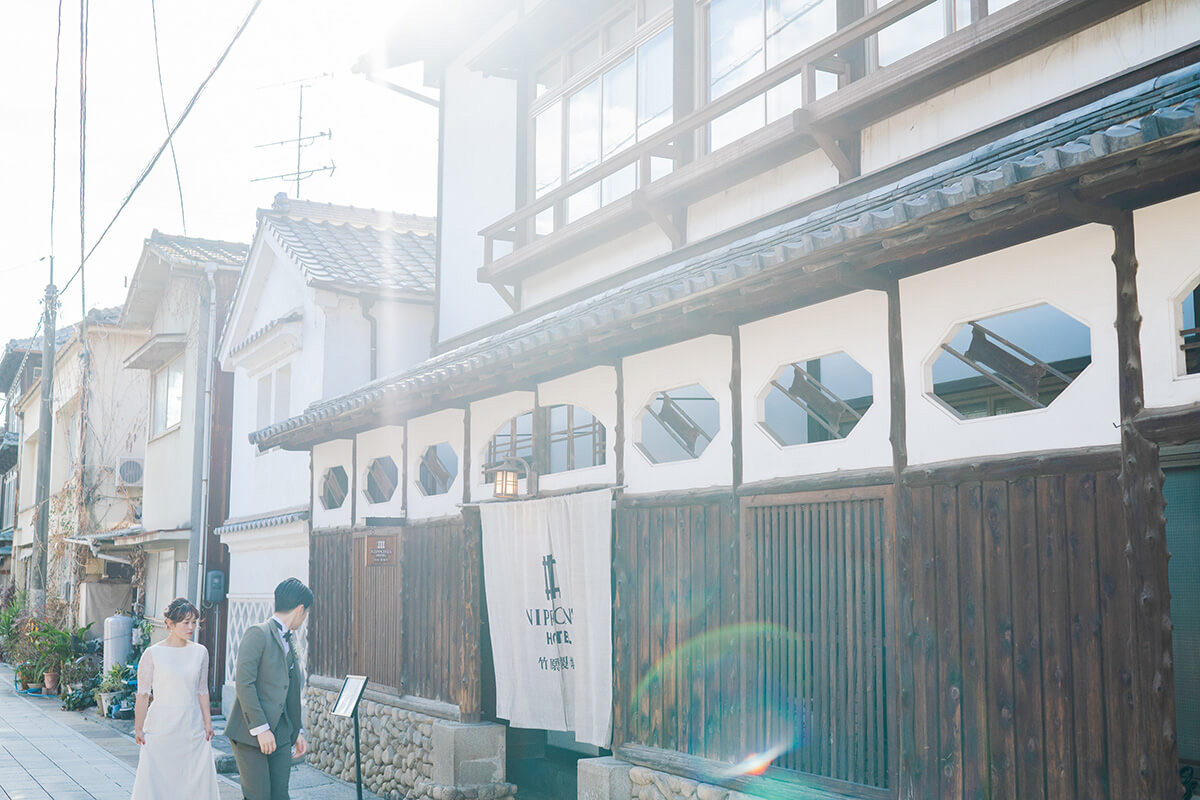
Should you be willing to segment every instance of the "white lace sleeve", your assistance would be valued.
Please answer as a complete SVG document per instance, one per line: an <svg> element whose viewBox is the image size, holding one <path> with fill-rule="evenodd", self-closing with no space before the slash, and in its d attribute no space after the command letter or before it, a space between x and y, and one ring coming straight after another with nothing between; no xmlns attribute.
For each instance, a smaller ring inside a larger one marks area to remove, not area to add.
<svg viewBox="0 0 1200 800"><path fill-rule="evenodd" d="M209 696L208 680L208 676L210 660L209 653L206 647L200 644L202 651L201 668L198 675L197 696Z"/></svg>
<svg viewBox="0 0 1200 800"><path fill-rule="evenodd" d="M151 653L151 648L147 648L140 657L137 672L137 695L150 695L152 691L154 667L153 657Z"/></svg>

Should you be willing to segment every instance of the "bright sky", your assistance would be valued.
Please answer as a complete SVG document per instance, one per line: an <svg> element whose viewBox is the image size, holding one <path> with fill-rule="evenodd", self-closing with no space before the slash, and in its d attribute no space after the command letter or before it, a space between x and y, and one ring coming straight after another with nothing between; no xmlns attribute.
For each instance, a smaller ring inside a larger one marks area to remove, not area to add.
<svg viewBox="0 0 1200 800"><path fill-rule="evenodd" d="M436 211L437 111L349 72L359 55L382 44L386 33L414 0L264 0L252 22L175 137L189 236L250 242L257 208L268 207L279 190L294 196L293 185L277 181L251 182L252 178L293 171L295 148L254 148L258 144L296 137L298 87L276 85L329 72L304 92L304 133L332 130L333 136L304 150L305 167L336 163L334 176L318 175L301 184L302 199L431 215ZM34 333L48 276L50 244L51 126L57 9L54 0L21 0L0 10L0 110L0 343ZM87 121L86 239L89 249L166 135L156 70L150 0L90 3ZM167 107L173 123L240 24L253 0L158 0L156 10ZM145 238L154 230L183 233L174 169L168 151L85 267L88 308L121 305ZM54 230L55 280L60 287L79 264L79 0L63 0L63 32L58 115L58 173ZM59 324L75 322L82 315L79 280L64 295ZM420 66L390 71L390 80L420 90Z"/></svg>

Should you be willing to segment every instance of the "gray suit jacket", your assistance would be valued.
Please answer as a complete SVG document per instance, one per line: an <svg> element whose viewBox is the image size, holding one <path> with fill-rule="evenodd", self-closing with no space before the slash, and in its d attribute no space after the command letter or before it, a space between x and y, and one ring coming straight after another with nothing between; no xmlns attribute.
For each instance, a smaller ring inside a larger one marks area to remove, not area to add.
<svg viewBox="0 0 1200 800"><path fill-rule="evenodd" d="M303 681L299 665L289 674L284 645L273 622L268 620L247 629L239 645L235 676L236 695L226 727L226 735L232 740L257 747L257 738L248 731L265 724L270 726L280 748L291 747L301 727L300 691ZM280 731L279 724L286 709L289 725Z"/></svg>

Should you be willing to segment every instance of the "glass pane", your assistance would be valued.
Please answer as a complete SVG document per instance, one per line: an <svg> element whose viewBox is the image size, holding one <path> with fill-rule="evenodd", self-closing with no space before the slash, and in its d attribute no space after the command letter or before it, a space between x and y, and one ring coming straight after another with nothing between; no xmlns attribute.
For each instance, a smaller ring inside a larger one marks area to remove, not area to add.
<svg viewBox="0 0 1200 800"><path fill-rule="evenodd" d="M637 134L637 105L638 77L635 57L631 56L604 73L603 79L603 95L602 114L603 121L602 156L606 158L632 144Z"/></svg>
<svg viewBox="0 0 1200 800"><path fill-rule="evenodd" d="M162 432L167 427L166 422L167 375L164 370L155 375L154 381L153 414L153 425L152 429L155 434Z"/></svg>
<svg viewBox="0 0 1200 800"><path fill-rule="evenodd" d="M595 80L577 92L569 99L568 116L568 180L576 177L585 171L597 165L600 159L600 80Z"/></svg>
<svg viewBox="0 0 1200 800"><path fill-rule="evenodd" d="M182 359L178 359L168 370L167 426L170 427L179 423L181 418L183 391Z"/></svg>
<svg viewBox="0 0 1200 800"><path fill-rule="evenodd" d="M945 34L945 8L943 2L935 2L889 26L878 33L878 62L880 66L886 66L942 38Z"/></svg>
<svg viewBox="0 0 1200 800"><path fill-rule="evenodd" d="M600 38L598 34L592 36L586 41L571 52L568 59L569 63L569 75L574 76L598 60L600 53Z"/></svg>
<svg viewBox="0 0 1200 800"><path fill-rule="evenodd" d="M556 102L535 117L535 196L539 197L561 184L562 122L561 102Z"/></svg>
<svg viewBox="0 0 1200 800"><path fill-rule="evenodd" d="M631 164L602 179L602 204L607 204L630 194L637 188L637 164Z"/></svg>
<svg viewBox="0 0 1200 800"><path fill-rule="evenodd" d="M709 70L709 98L716 99L764 70L763 13L762 0L713 0L709 12Z"/></svg>
<svg viewBox="0 0 1200 800"><path fill-rule="evenodd" d="M772 67L836 32L836 0L766 0L766 32L767 68Z"/></svg>
<svg viewBox="0 0 1200 800"><path fill-rule="evenodd" d="M608 25L605 31L605 52L611 52L632 41L635 34L635 23L633 13L629 12L623 15Z"/></svg>
<svg viewBox="0 0 1200 800"><path fill-rule="evenodd" d="M637 104L638 120L638 138L644 138L668 126L673 119L673 28L667 28L638 48Z"/></svg>
<svg viewBox="0 0 1200 800"><path fill-rule="evenodd" d="M569 461L570 443L568 439L564 437L550 440L550 455L549 473L559 473L570 469Z"/></svg>
<svg viewBox="0 0 1200 800"><path fill-rule="evenodd" d="M707 447L719 429L719 407L717 402L700 384L662 392L643 410L640 430L639 447L653 463L660 463L698 458Z"/></svg>
<svg viewBox="0 0 1200 800"><path fill-rule="evenodd" d="M535 216L535 234L539 236L548 235L554 231L554 212L553 208L549 208L539 213Z"/></svg>
<svg viewBox="0 0 1200 800"><path fill-rule="evenodd" d="M765 113L765 96L760 96L750 100L731 111L715 119L710 125L710 150L714 151L745 136L761 127L764 123Z"/></svg>

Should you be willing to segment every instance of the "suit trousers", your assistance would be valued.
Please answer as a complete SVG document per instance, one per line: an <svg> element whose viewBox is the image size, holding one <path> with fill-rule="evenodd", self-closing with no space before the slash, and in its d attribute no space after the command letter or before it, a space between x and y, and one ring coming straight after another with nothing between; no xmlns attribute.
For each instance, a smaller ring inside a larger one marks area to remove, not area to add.
<svg viewBox="0 0 1200 800"><path fill-rule="evenodd" d="M258 747L233 741L232 745L239 773L243 796L248 800L290 800L288 787L292 762L292 746L277 740L277 748L271 755L264 755Z"/></svg>

